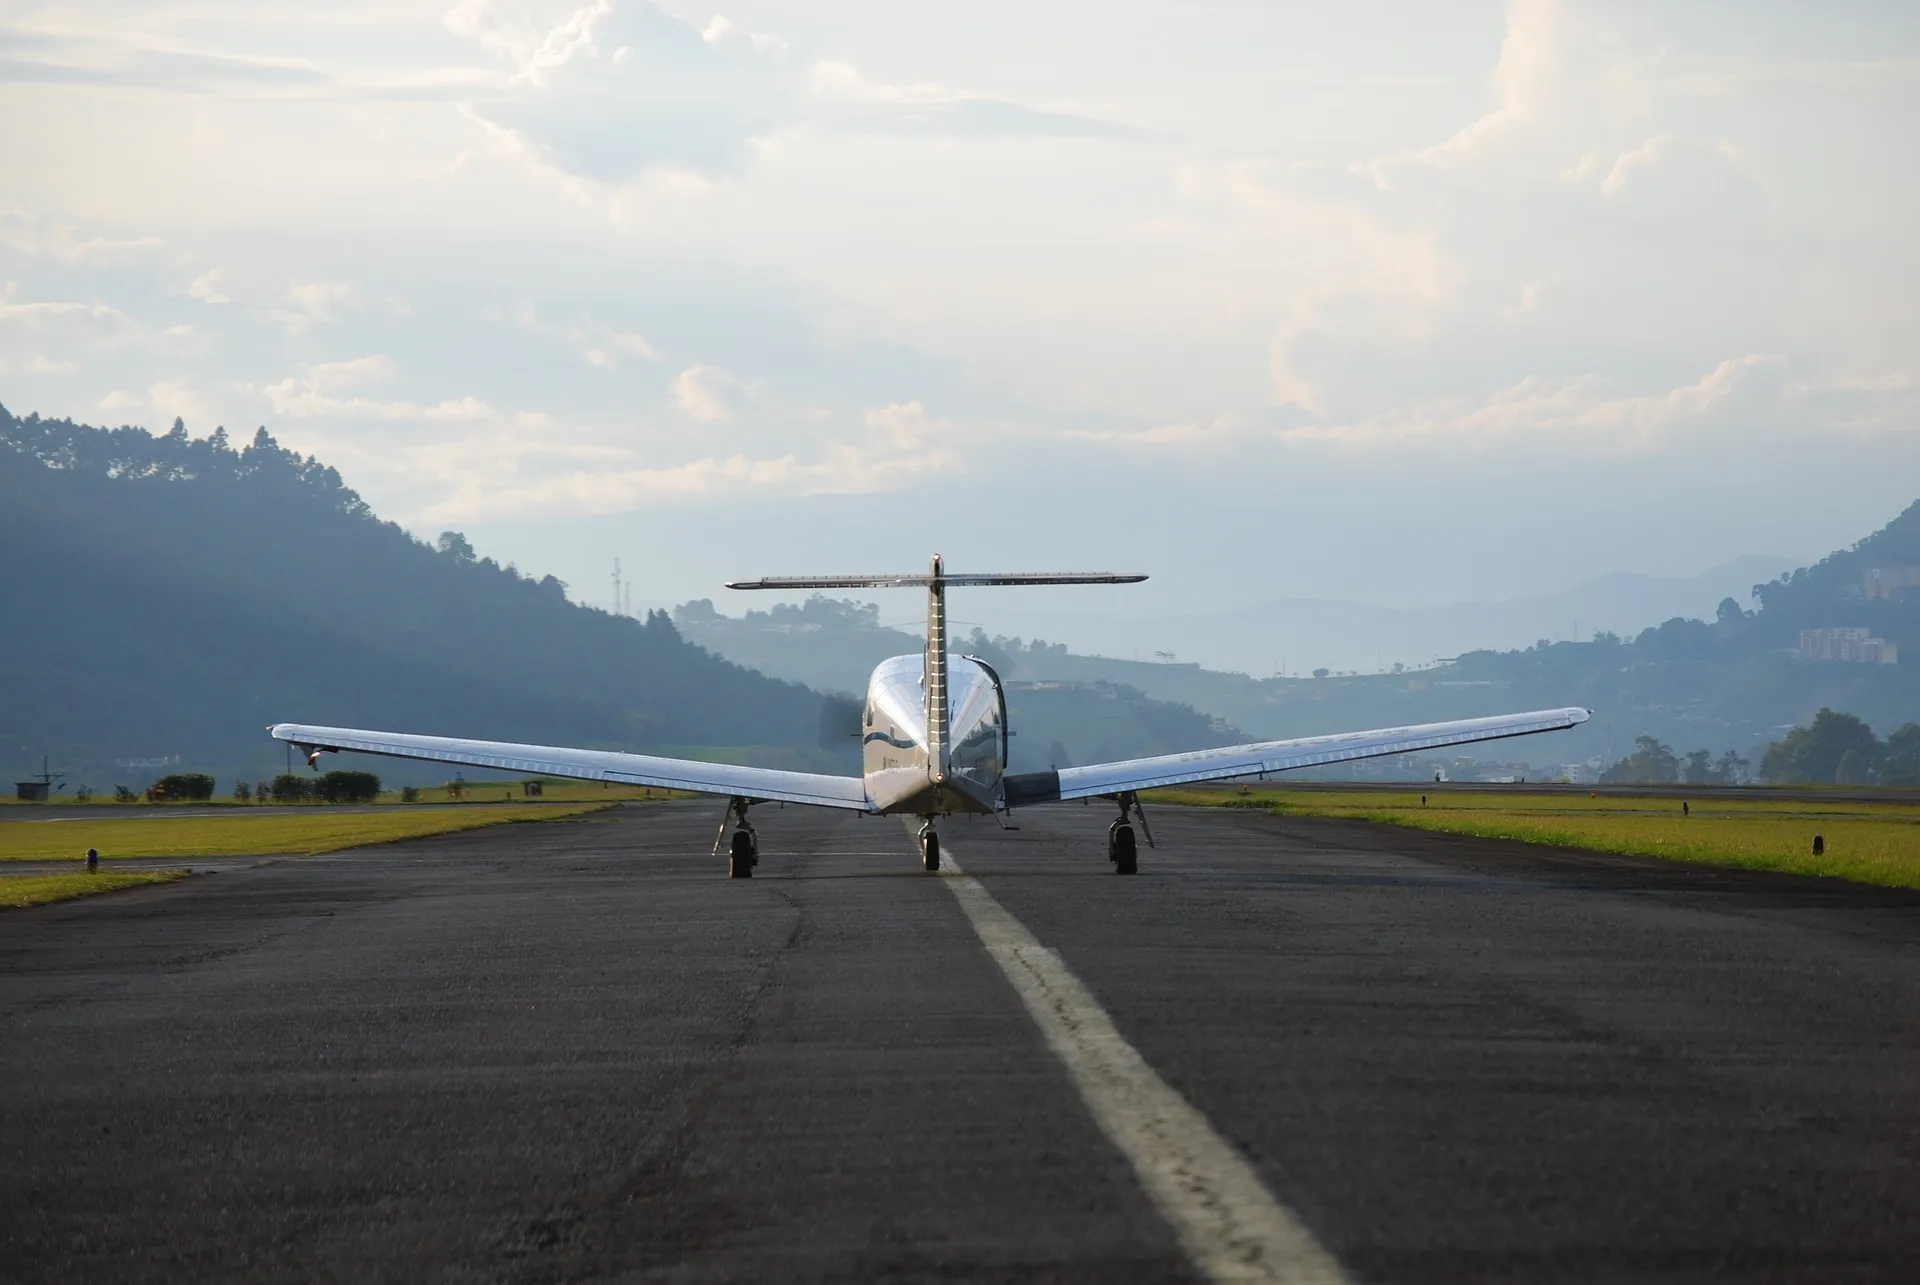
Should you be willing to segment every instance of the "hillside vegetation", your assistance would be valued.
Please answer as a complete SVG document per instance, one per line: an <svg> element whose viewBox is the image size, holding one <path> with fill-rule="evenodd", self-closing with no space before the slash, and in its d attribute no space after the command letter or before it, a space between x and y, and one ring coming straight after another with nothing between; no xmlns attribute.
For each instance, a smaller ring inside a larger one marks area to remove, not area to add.
<svg viewBox="0 0 1920 1285"><path fill-rule="evenodd" d="M820 695L724 661L683 640L663 613L635 621L569 603L562 584L480 558L456 535L432 548L374 515L333 469L280 447L264 429L238 450L220 433L194 441L178 421L166 435L15 416L0 408L0 550L6 557L8 624L0 633L0 672L7 682L0 737L17 772L50 755L72 784L141 783L178 767L252 779L280 768L283 753L263 732L274 721L401 729L429 733L670 753L698 746L713 757L851 770L852 745L822 750ZM388 777L451 775L451 771L383 766Z"/></svg>
<svg viewBox="0 0 1920 1285"><path fill-rule="evenodd" d="M1013 684L1101 685L1200 710L1257 738L1277 738L1482 716L1523 709L1578 705L1594 710L1594 720L1572 732L1468 750L1482 760L1508 760L1550 771L1586 760L1611 764L1630 752L1637 737L1651 736L1683 755L1705 750L1713 760L1735 751L1758 765L1766 745L1827 709L1853 714L1884 736L1920 718L1920 584L1867 593L1870 571L1920 567L1920 503L1879 531L1815 564L1753 588L1751 609L1728 598L1711 621L1674 618L1627 639L1607 632L1579 642L1545 642L1517 651L1473 651L1437 667L1384 673L1260 679L1183 664L1142 662L1073 653L1062 645L977 633L967 647L990 658ZM729 657L753 663L813 665L821 677L912 636L877 628L877 608L816 598L806 605L736 619L716 615L707 601L675 609L681 626ZM1900 648L1898 665L1812 660L1796 655L1801 629L1862 628ZM1342 775L1392 770L1392 763L1327 770Z"/></svg>

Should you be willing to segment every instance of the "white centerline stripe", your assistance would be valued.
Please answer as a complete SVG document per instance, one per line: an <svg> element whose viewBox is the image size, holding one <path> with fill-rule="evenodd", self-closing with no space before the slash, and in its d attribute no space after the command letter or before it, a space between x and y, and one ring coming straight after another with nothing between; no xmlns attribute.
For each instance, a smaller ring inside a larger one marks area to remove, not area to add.
<svg viewBox="0 0 1920 1285"><path fill-rule="evenodd" d="M1164 1082L1118 1031L1105 1011L1054 951L1045 947L975 879L964 874L943 845L942 858L949 886L988 952L1013 985L1101 1127L1132 1164L1142 1184L1199 1270L1215 1282L1275 1281L1332 1285L1346 1280L1338 1264L1299 1219L1268 1192L1256 1173L1191 1104Z"/></svg>

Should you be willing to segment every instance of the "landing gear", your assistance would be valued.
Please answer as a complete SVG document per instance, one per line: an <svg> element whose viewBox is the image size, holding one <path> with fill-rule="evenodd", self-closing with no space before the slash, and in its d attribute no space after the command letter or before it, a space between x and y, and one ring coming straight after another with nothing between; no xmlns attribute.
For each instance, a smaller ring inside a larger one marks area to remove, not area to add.
<svg viewBox="0 0 1920 1285"><path fill-rule="evenodd" d="M1149 845L1153 844L1151 832L1147 825L1145 813L1134 794L1130 792L1112 796L1119 807L1120 815L1110 826L1108 840L1109 859L1118 874L1132 875L1137 873L1137 846L1134 830L1130 822L1132 816L1137 815Z"/></svg>
<svg viewBox="0 0 1920 1285"><path fill-rule="evenodd" d="M921 829L918 836L923 859L923 868L929 872L937 872L941 869L939 839L930 820Z"/></svg>
<svg viewBox="0 0 1920 1285"><path fill-rule="evenodd" d="M757 835L749 828L742 828L735 831L730 844L730 877L734 879L752 878L753 867L757 864Z"/></svg>
<svg viewBox="0 0 1920 1285"><path fill-rule="evenodd" d="M753 800L737 796L729 800L728 810L721 821L714 848L714 854L717 858L723 844L727 844L727 830L730 823L735 826L729 847L729 877L736 879L750 878L758 859L758 847L757 834L747 818L747 811Z"/></svg>

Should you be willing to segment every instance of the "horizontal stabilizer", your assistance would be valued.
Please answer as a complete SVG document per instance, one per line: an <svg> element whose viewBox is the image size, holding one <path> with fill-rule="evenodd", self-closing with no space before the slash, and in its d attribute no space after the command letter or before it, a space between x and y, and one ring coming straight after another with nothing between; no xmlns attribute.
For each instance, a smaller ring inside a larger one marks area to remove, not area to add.
<svg viewBox="0 0 1920 1285"><path fill-rule="evenodd" d="M847 589L856 588L926 588L936 584L936 578L924 573L894 575L844 575L769 577L755 580L728 582L725 587L738 590ZM1097 572L1022 572L1018 573L945 573L937 578L937 583L946 586L1014 586L1139 583L1149 578L1144 574Z"/></svg>

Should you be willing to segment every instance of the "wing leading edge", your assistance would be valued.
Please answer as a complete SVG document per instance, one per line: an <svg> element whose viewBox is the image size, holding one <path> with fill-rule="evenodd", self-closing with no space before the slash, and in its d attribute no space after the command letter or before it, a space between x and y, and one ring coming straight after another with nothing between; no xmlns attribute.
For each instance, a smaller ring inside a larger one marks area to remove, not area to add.
<svg viewBox="0 0 1920 1285"><path fill-rule="evenodd" d="M269 730L274 738L310 749L349 751L515 772L585 779L871 812L863 779L603 751L278 723Z"/></svg>
<svg viewBox="0 0 1920 1285"><path fill-rule="evenodd" d="M1576 707L1396 728L1257 743L1007 777L1007 802L1014 806L1255 775L1567 729L1588 720L1590 712Z"/></svg>

